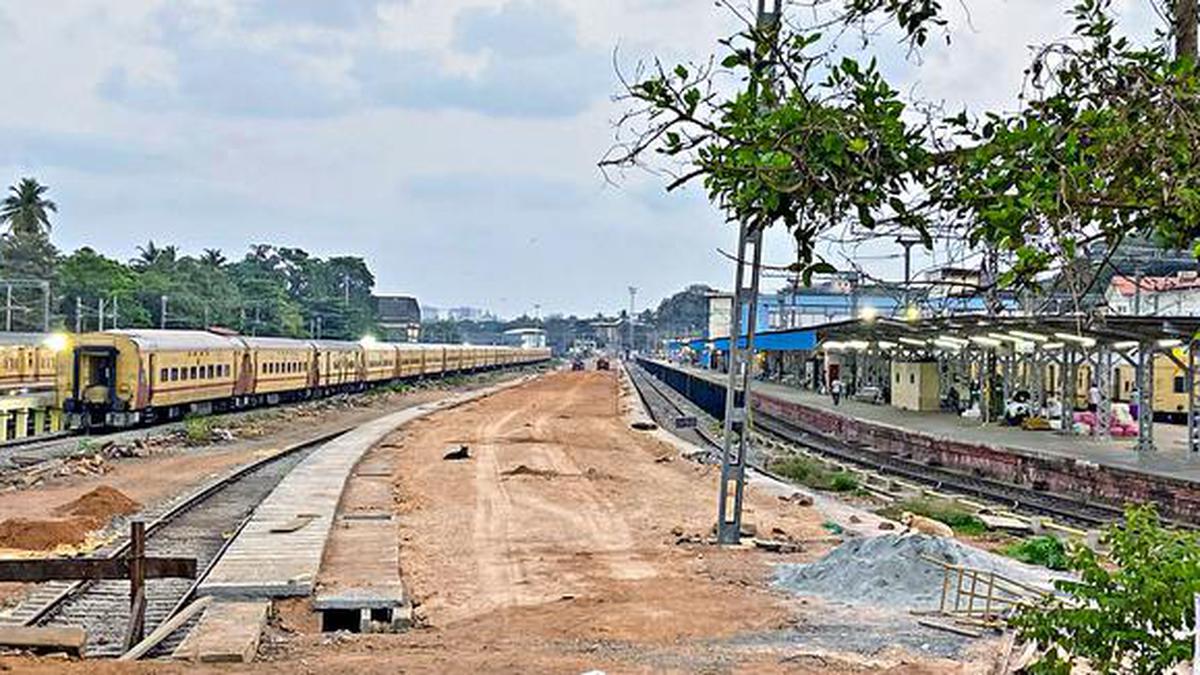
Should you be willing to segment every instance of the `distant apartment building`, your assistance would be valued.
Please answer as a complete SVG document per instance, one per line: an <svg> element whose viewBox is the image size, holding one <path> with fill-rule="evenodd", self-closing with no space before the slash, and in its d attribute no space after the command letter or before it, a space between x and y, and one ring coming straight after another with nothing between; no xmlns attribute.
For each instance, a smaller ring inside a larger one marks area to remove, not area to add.
<svg viewBox="0 0 1200 675"><path fill-rule="evenodd" d="M389 342L415 342L419 340L422 315L420 307L416 299L412 296L398 295L378 295L376 299L379 325L382 332L382 339Z"/></svg>
<svg viewBox="0 0 1200 675"><path fill-rule="evenodd" d="M505 340L505 344L519 347L527 349L541 349L547 347L547 332L542 328L517 328L508 330L504 332Z"/></svg>

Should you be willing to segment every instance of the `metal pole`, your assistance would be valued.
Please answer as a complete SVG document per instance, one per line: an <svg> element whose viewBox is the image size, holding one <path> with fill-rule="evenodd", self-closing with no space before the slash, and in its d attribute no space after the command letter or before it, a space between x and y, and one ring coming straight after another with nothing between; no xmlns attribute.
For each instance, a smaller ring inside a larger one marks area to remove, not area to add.
<svg viewBox="0 0 1200 675"><path fill-rule="evenodd" d="M8 284L6 287L6 332L11 332L12 328L12 312L13 308L12 299L12 285Z"/></svg>
<svg viewBox="0 0 1200 675"><path fill-rule="evenodd" d="M119 327L118 320L119 315L118 306L118 299L115 295L112 300L112 320L111 324L113 329L117 329Z"/></svg>
<svg viewBox="0 0 1200 675"><path fill-rule="evenodd" d="M729 346L728 376L725 408L721 480L719 487L717 537L721 545L740 545L742 509L750 418L746 411L750 402L757 306L761 261L762 230L770 223L764 222L750 224L743 220L739 225L739 232ZM774 12L766 12L766 0L759 0L756 20L759 31L774 36L780 17L782 0L774 0ZM746 343L744 351L740 345L743 304L747 311ZM745 286L747 250L751 245L753 249L750 268L750 286ZM753 76L750 83L752 94L756 94L758 83ZM759 45L757 57L764 58L765 45ZM737 393L740 376L742 397L739 405Z"/></svg>
<svg viewBox="0 0 1200 675"><path fill-rule="evenodd" d="M160 329L165 329L167 320L168 296L163 294L160 298Z"/></svg>
<svg viewBox="0 0 1200 675"><path fill-rule="evenodd" d="M82 298L78 296L76 297L75 312L75 331L77 334L82 332Z"/></svg>
<svg viewBox="0 0 1200 675"><path fill-rule="evenodd" d="M104 312L105 302L103 298L99 298L97 307L98 319L98 331L104 331L104 324L105 316Z"/></svg>
<svg viewBox="0 0 1200 675"><path fill-rule="evenodd" d="M50 325L50 307L51 303L50 292L50 282L42 282L43 290L43 332L49 333Z"/></svg>
<svg viewBox="0 0 1200 675"><path fill-rule="evenodd" d="M635 327L634 323L635 301L638 288L630 285L628 289L630 297L629 313L628 346L627 354L633 354L635 343Z"/></svg>

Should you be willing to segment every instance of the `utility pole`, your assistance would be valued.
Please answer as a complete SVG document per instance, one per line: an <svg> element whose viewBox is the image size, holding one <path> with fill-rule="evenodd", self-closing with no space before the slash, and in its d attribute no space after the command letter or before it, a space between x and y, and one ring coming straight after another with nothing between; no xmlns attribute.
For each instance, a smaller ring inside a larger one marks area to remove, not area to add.
<svg viewBox="0 0 1200 675"><path fill-rule="evenodd" d="M75 333L78 334L82 332L82 301L81 297L77 296L75 306Z"/></svg>
<svg viewBox="0 0 1200 675"><path fill-rule="evenodd" d="M344 274L343 277L344 304L348 306L349 304L350 296L349 283L350 279L348 274Z"/></svg>
<svg viewBox="0 0 1200 675"><path fill-rule="evenodd" d="M43 291L43 333L49 333L50 323L51 300L50 295L50 283L44 280L41 284Z"/></svg>
<svg viewBox="0 0 1200 675"><path fill-rule="evenodd" d="M770 223L741 221L739 231L729 345L728 377L726 391L721 480L719 487L717 533L718 543L724 545L739 545L741 538L741 525L750 420L747 411L751 398L754 346L761 263L762 231ZM782 0L772 0L773 10L769 13L766 8L767 0L758 0L756 24L758 32L755 59L772 58L769 42L775 41L781 19ZM757 98L759 70L756 66L749 82L751 98ZM746 340L744 349L740 344L743 306L746 310ZM768 87L774 73L768 72ZM742 398L738 399L739 379Z"/></svg>
<svg viewBox="0 0 1200 675"><path fill-rule="evenodd" d="M204 308L204 330L208 330L210 326L210 307L206 304Z"/></svg>
<svg viewBox="0 0 1200 675"><path fill-rule="evenodd" d="M8 284L6 287L6 305L5 318L6 332L12 332L12 314L13 310L12 291L12 285Z"/></svg>
<svg viewBox="0 0 1200 675"><path fill-rule="evenodd" d="M911 248L922 241L918 238L899 236L896 241L904 248L904 283L903 294L904 308L906 313L912 304L911 297Z"/></svg>
<svg viewBox="0 0 1200 675"><path fill-rule="evenodd" d="M98 324L98 331L104 331L105 315L104 310L105 306L105 302L103 298L99 298L97 302Z"/></svg>
<svg viewBox="0 0 1200 675"><path fill-rule="evenodd" d="M629 285L628 290L630 297L629 314L628 318L629 322L628 335L628 353L631 355L634 349L635 337L635 333L634 316L636 295L639 288Z"/></svg>
<svg viewBox="0 0 1200 675"><path fill-rule="evenodd" d="M160 329L165 329L167 321L168 295L162 295L160 298Z"/></svg>
<svg viewBox="0 0 1200 675"><path fill-rule="evenodd" d="M112 320L111 324L113 329L119 328L118 319L119 315L118 310L118 298L114 295L112 299Z"/></svg>

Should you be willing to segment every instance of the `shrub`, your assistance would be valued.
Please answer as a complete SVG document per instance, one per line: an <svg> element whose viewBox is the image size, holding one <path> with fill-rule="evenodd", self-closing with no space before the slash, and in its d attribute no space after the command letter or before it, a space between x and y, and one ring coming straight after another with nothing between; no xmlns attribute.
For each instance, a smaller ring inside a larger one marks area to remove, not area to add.
<svg viewBox="0 0 1200 675"><path fill-rule="evenodd" d="M1108 527L1102 540L1110 549L1107 560L1085 546L1072 544L1067 551L1068 568L1078 574L1078 581L1062 580L1055 583L1060 594L1031 607L1022 608L1012 621L1023 639L1034 641L1046 649L1039 660L1029 668L1031 673L1069 674L1074 666L1085 664L1095 672L1151 674L1165 673L1191 657L1195 620L1193 598L1200 589L1200 534L1164 528L1153 506L1128 507L1123 522Z"/></svg>
<svg viewBox="0 0 1200 675"><path fill-rule="evenodd" d="M1043 566L1053 570L1067 570L1068 564L1066 546L1057 538L1050 536L1038 536L1016 542L1003 549L1004 554L1025 563Z"/></svg>
<svg viewBox="0 0 1200 675"><path fill-rule="evenodd" d="M858 490L859 482L856 476L849 472L841 470L832 470L816 460L804 457L792 457L771 465L771 470L787 479L814 489L837 492L848 492Z"/></svg>
<svg viewBox="0 0 1200 675"><path fill-rule="evenodd" d="M212 422L207 416L187 416L184 421L185 434L187 443L191 445L200 445L212 442L213 438Z"/></svg>

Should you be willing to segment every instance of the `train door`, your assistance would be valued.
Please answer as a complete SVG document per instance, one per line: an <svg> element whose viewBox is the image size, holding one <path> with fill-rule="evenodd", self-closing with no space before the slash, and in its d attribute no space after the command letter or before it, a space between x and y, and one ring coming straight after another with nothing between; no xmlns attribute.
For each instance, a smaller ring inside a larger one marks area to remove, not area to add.
<svg viewBox="0 0 1200 675"><path fill-rule="evenodd" d="M106 404L109 408L115 401L117 350L112 347L79 347L74 351L73 368L73 387L72 396L76 401L96 405Z"/></svg>
<svg viewBox="0 0 1200 675"><path fill-rule="evenodd" d="M242 353L241 364L238 370L236 382L235 383L234 394L239 396L250 393L253 389L253 385L255 374L255 367L251 357L250 350Z"/></svg>

